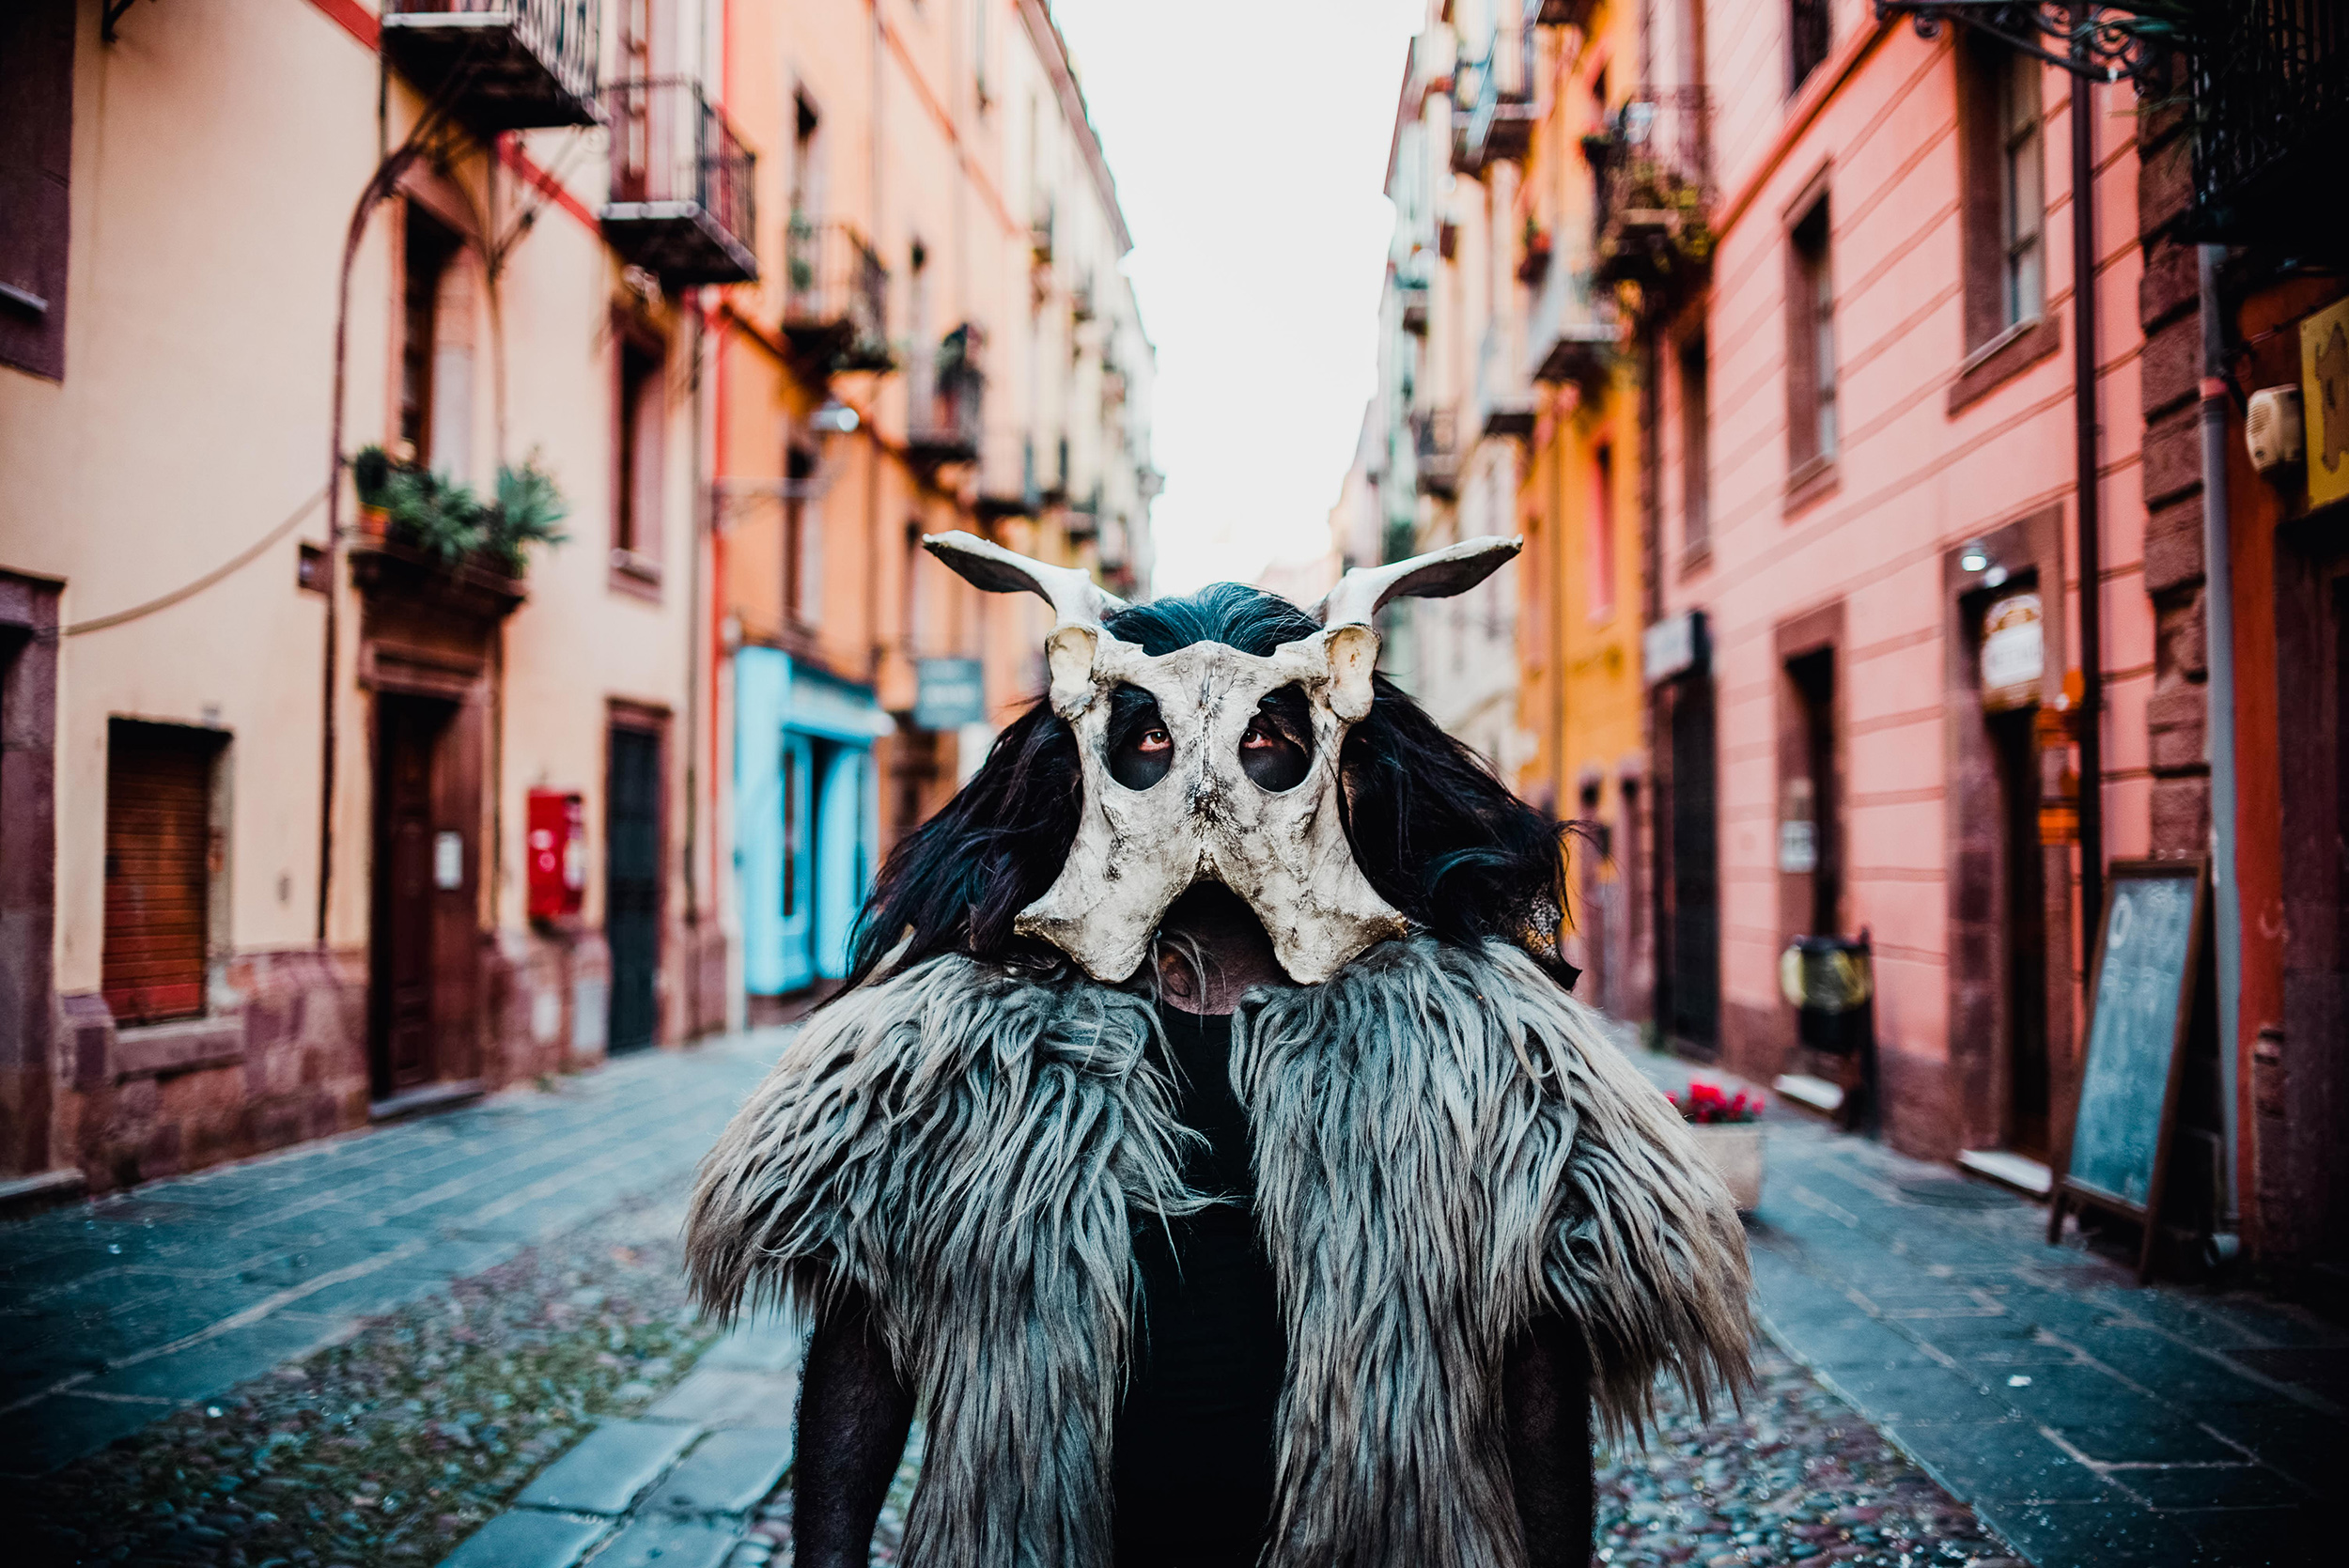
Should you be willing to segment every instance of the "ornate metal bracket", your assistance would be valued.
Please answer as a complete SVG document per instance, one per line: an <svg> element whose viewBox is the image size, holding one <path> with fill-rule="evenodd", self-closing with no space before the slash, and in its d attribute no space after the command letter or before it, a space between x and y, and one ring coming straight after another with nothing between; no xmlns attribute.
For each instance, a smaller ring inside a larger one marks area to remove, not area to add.
<svg viewBox="0 0 2349 1568"><path fill-rule="evenodd" d="M2036 0L1874 0L1878 21L1910 18L1920 38L1935 39L1951 21L1997 39L2021 52L2089 80L2114 83L2126 79L2143 89L2156 86L2163 81L2163 63L2170 46L2189 43L2175 20L2157 12L2175 9L2158 0L2139 0L2139 4L2065 4ZM2062 54L2049 48L2045 39L2066 45Z"/></svg>

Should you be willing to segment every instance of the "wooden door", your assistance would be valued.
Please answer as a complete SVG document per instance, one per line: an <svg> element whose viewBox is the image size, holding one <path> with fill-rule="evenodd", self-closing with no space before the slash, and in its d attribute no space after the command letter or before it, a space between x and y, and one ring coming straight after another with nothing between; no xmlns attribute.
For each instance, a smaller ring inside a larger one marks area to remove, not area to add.
<svg viewBox="0 0 2349 1568"><path fill-rule="evenodd" d="M437 1075L434 1010L435 846L435 753L448 717L447 705L413 698L388 695L379 698L371 973L373 1091L381 1097L431 1081Z"/></svg>
<svg viewBox="0 0 2349 1568"><path fill-rule="evenodd" d="M616 1052L653 1045L658 1033L658 977L661 909L660 802L661 738L654 730L615 724L610 731L606 846L606 938L611 966L609 1048Z"/></svg>
<svg viewBox="0 0 2349 1568"><path fill-rule="evenodd" d="M1713 696L1708 676L1683 680L1671 699L1667 889L1670 903L1664 938L1667 959L1662 967L1665 1032L1685 1045L1709 1051L1718 1047L1719 998L1719 912L1716 824L1716 759Z"/></svg>
<svg viewBox="0 0 2349 1568"><path fill-rule="evenodd" d="M117 722L109 726L101 991L117 1024L141 1024L202 1014L205 1000L210 887L211 763L217 741L203 732L158 724Z"/></svg>
<svg viewBox="0 0 2349 1568"><path fill-rule="evenodd" d="M779 898L783 990L787 993L807 987L816 979L814 932L815 833L814 829L816 756L813 742L803 734L786 731L781 740L780 791L782 859Z"/></svg>
<svg viewBox="0 0 2349 1568"><path fill-rule="evenodd" d="M2008 1079L2006 1146L2042 1162L2049 1159L2051 1091L2046 1000L2047 940L2043 858L2038 831L2039 753L2033 733L2037 711L2035 706L1990 715L1987 721L1999 784L2002 966Z"/></svg>

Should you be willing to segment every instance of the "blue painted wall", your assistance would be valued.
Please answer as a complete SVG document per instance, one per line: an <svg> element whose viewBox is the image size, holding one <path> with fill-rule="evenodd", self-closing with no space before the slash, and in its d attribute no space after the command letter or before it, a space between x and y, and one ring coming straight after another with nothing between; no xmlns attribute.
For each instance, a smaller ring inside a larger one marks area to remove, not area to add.
<svg viewBox="0 0 2349 1568"><path fill-rule="evenodd" d="M868 690L799 664L781 650L751 645L736 653L736 864L741 908L747 989L754 995L779 996L847 972L848 938L875 870L878 835L878 778L871 753L871 741L894 727Z"/></svg>

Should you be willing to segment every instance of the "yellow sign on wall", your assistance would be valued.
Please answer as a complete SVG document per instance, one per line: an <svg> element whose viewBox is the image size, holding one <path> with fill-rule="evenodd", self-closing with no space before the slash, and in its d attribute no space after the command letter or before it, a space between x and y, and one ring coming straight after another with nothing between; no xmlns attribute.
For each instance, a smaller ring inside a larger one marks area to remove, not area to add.
<svg viewBox="0 0 2349 1568"><path fill-rule="evenodd" d="M2311 505L2319 505L2349 497L2349 298L2305 318L2301 323L2306 466Z"/></svg>

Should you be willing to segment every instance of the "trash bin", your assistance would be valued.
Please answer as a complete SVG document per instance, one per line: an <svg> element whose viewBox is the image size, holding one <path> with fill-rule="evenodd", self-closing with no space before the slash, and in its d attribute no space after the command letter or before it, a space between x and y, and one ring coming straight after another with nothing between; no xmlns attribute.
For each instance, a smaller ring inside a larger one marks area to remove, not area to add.
<svg viewBox="0 0 2349 1568"><path fill-rule="evenodd" d="M1875 1069L1873 1032L1873 970L1870 937L1865 931L1858 938L1812 936L1797 937L1781 955L1780 970L1781 992L1797 1013L1797 1039L1803 1047L1839 1059L1835 1078L1845 1094L1839 1114L1845 1127L1858 1128L1864 1121L1873 1128L1875 1117Z"/></svg>

